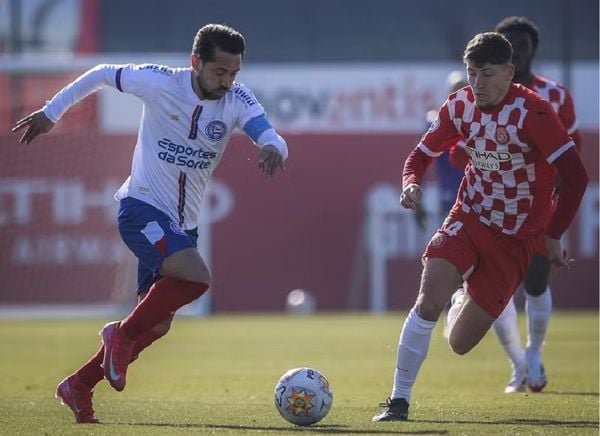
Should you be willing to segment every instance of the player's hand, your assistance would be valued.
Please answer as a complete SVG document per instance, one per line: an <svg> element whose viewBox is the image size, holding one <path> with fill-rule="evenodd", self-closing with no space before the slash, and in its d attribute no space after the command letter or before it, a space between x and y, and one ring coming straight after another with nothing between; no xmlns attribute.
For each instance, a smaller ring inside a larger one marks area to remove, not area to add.
<svg viewBox="0 0 600 436"><path fill-rule="evenodd" d="M567 250L563 250L561 244L560 240L558 240L545 236L545 240L548 258L550 262L559 267L565 267L569 269L571 265L576 260L569 258Z"/></svg>
<svg viewBox="0 0 600 436"><path fill-rule="evenodd" d="M12 132L16 132L26 127L25 133L20 138L19 142L23 144L28 144L39 135L47 132L51 130L54 124L44 113L42 109L40 109L19 120L12 129Z"/></svg>
<svg viewBox="0 0 600 436"><path fill-rule="evenodd" d="M283 160L282 156L277 148L271 145L266 145L259 151L258 162L258 167L266 176L271 177L275 174L278 167L284 172Z"/></svg>
<svg viewBox="0 0 600 436"><path fill-rule="evenodd" d="M421 203L422 190L420 186L416 184L409 184L403 191L400 198L400 202L403 207L415 210L417 210Z"/></svg>

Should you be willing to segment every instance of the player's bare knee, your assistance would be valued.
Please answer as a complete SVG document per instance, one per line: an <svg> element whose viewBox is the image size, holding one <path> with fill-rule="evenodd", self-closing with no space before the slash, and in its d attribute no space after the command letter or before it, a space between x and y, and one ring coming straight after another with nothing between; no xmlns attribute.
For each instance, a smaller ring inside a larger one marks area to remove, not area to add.
<svg viewBox="0 0 600 436"><path fill-rule="evenodd" d="M455 334L453 336L452 331L448 339L448 343L450 347L453 352L459 355L463 355L469 352L473 348L475 344L472 344Z"/></svg>
<svg viewBox="0 0 600 436"><path fill-rule="evenodd" d="M437 321L439 317L445 306L446 305L432 300L423 296L421 293L418 298L415 306L417 314L423 319L430 321Z"/></svg>
<svg viewBox="0 0 600 436"><path fill-rule="evenodd" d="M201 256L195 249L186 249L173 254L164 260L160 270L161 275L173 277L182 280L210 285L212 280L211 272Z"/></svg>
<svg viewBox="0 0 600 436"><path fill-rule="evenodd" d="M212 275L210 271L206 265L203 265L200 267L189 276L186 280L194 282L206 284L210 286L212 279Z"/></svg>

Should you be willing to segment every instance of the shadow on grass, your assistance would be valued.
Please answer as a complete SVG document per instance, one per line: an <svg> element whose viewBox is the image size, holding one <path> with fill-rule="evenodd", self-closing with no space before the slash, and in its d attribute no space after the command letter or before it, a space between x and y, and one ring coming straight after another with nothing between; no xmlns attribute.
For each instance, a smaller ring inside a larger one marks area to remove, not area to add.
<svg viewBox="0 0 600 436"><path fill-rule="evenodd" d="M413 422L443 424L463 424L486 425L517 425L540 426L557 426L571 428L598 428L598 421L571 421L563 420L541 419L519 418L515 418L513 419L508 419L484 421L470 420L432 420L422 419L410 420Z"/></svg>
<svg viewBox="0 0 600 436"><path fill-rule="evenodd" d="M578 392L558 391L544 391L543 394L560 395L584 396L596 397L600 396L598 392Z"/></svg>
<svg viewBox="0 0 600 436"><path fill-rule="evenodd" d="M418 435L447 435L449 431L443 430L417 430L409 431L395 430L373 429L365 430L348 428L347 426L329 425L321 425L301 427L263 426L213 424L185 424L163 423L123 423L124 425L158 427L186 428L236 430L245 431L270 432L296 432L300 433L305 432L329 434L371 434L390 435L395 434Z"/></svg>

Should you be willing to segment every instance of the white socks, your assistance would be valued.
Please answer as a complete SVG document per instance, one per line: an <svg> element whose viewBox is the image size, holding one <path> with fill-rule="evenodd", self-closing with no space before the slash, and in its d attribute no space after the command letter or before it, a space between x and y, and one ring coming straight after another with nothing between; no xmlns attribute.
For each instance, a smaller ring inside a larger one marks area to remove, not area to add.
<svg viewBox="0 0 600 436"><path fill-rule="evenodd" d="M526 309L528 320L528 338L527 347L528 353L540 354L545 339L552 310L552 300L551 291L549 287L539 296L532 296L526 293Z"/></svg>
<svg viewBox="0 0 600 436"><path fill-rule="evenodd" d="M504 310L494 323L493 327L500 343L502 345L510 360L514 370L525 368L525 357L517 322L517 312L513 297L511 298Z"/></svg>
<svg viewBox="0 0 600 436"><path fill-rule="evenodd" d="M400 337L397 356L397 364L394 376L394 385L391 396L392 399L400 398L404 398L409 402L412 389L421 365L427 355L433 330L436 324L436 321L428 321L420 318L413 307L405 321Z"/></svg>

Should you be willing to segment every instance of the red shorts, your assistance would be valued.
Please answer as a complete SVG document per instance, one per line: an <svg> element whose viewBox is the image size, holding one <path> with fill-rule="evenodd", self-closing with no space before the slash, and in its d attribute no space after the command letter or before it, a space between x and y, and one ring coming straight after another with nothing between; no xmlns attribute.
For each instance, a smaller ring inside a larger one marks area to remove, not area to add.
<svg viewBox="0 0 600 436"><path fill-rule="evenodd" d="M467 290L472 298L486 313L495 318L499 316L525 276L533 253L546 253L543 233L530 239L517 239L492 230L472 215L453 210L440 229L431 239L423 255L424 258L442 258L452 263L465 280Z"/></svg>

